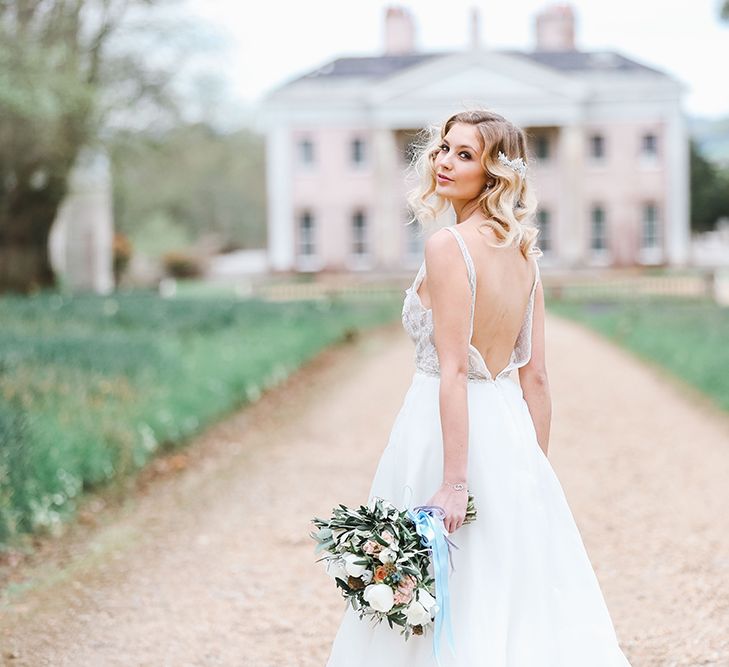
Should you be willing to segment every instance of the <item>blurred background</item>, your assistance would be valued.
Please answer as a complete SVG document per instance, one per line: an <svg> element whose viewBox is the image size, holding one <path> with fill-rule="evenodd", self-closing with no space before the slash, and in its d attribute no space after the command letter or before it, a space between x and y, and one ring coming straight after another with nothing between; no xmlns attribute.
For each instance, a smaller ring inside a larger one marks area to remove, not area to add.
<svg viewBox="0 0 729 667"><path fill-rule="evenodd" d="M417 133L464 109L479 105L497 111L527 130L530 174L539 202L537 217L556 409L554 457L634 665L729 665L726 578L729 364L729 101L724 71L729 60L729 1L668 3L657 0L479 3L472 0L262 2L230 0L2 0L0 4L0 611L0 652L12 664L165 664L199 658L199 664L322 664L339 617L335 596L319 595L305 524L327 497L342 499L365 488L411 365L411 348L399 322L404 295L423 259L424 234L407 222L408 167ZM175 477L143 503L148 481L186 470L196 478ZM72 531L105 527L73 552ZM99 564L108 585L79 581ZM258 399L291 376L277 403ZM239 656L248 648L262 651L259 662ZM124 519L110 512L115 507L134 507ZM40 575L29 574L35 552ZM256 541L245 542L255 521Z"/></svg>
<svg viewBox="0 0 729 667"><path fill-rule="evenodd" d="M531 178L537 191L542 273L549 309L593 327L645 358L654 360L728 410L729 260L729 100L721 69L729 59L729 4L710 0L672 7L662 2L486 3L433 1L394 5L386 2L240 3L233 0L8 0L0 7L0 545L28 532L55 530L75 512L80 492L121 479L279 381L325 346L373 325L397 322L405 289L422 260L424 237L408 221L406 171L417 132L465 108L482 105L505 115L528 132Z"/></svg>
<svg viewBox="0 0 729 667"><path fill-rule="evenodd" d="M726 5L708 0L689 12L666 12L657 1L630 5L520 3L518 8L455 2L445 11L433 1L410 7L370 1L354 8L321 1L308 8L269 3L252 18L245 7L232 1L88 2L8 2L2 8L2 209L0 213L0 290L26 292L51 286L106 294L123 287L158 287L164 279L198 278L249 293L278 282L375 283L409 275L422 259L423 240L414 225L406 226L405 171L416 132L464 108L480 104L504 114L528 131L545 273L555 287L570 279L615 275L711 274L722 293L721 268L729 265L729 96L717 80L716 65L729 57Z"/></svg>

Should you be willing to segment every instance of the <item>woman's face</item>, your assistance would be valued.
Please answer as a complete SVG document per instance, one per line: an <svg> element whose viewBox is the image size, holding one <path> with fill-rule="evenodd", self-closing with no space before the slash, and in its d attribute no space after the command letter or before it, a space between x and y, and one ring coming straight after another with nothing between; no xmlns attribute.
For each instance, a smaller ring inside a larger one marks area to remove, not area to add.
<svg viewBox="0 0 729 667"><path fill-rule="evenodd" d="M441 196L450 200L467 202L475 199L479 196L486 186L488 178L481 165L480 157L483 149L481 138L475 126L461 123L454 123L445 136L433 163L436 175L436 193Z"/></svg>

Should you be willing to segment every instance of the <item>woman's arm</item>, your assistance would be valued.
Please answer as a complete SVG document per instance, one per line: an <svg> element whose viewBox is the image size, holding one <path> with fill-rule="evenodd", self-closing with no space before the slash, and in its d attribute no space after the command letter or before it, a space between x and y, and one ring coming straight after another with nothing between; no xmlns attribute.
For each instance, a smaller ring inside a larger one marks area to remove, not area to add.
<svg viewBox="0 0 729 667"><path fill-rule="evenodd" d="M444 229L432 235L425 244L426 272L434 326L434 339L439 362L440 374L439 404L443 442L443 484L428 504L441 505L447 513L443 523L451 534L461 526L465 517L468 495L467 489L456 491L445 483L467 483L469 425L467 384L471 294L466 264L457 242L450 232Z"/></svg>
<svg viewBox="0 0 729 667"><path fill-rule="evenodd" d="M544 331L545 311L543 290L541 280L536 287L531 336L531 357L529 362L519 370L519 381L533 421L539 445L546 456L548 452L552 408L550 391L545 360L545 335Z"/></svg>

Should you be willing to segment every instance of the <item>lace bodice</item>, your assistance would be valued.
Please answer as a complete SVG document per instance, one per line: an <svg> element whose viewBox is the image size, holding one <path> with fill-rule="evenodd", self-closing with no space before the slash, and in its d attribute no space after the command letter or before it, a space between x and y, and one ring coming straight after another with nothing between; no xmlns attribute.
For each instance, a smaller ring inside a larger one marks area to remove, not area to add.
<svg viewBox="0 0 729 667"><path fill-rule="evenodd" d="M458 243L466 263L471 294L468 372L468 380L491 382L507 376L515 369L526 365L531 357L531 335L534 300L537 284L540 280L538 263L535 262L536 272L523 321L509 364L493 379L481 354L472 343L476 292L476 273L473 261L460 232L453 225L446 228L453 234ZM423 261L411 286L406 290L402 313L402 321L404 328L415 344L415 365L417 371L431 375L439 376L439 362L434 342L433 329L432 310L424 307L417 293L426 271L425 261Z"/></svg>

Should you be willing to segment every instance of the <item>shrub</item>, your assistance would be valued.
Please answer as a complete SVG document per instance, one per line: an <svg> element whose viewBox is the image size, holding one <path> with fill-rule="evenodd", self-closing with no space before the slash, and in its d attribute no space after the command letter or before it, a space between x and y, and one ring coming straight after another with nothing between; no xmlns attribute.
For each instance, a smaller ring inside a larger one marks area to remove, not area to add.
<svg viewBox="0 0 729 667"><path fill-rule="evenodd" d="M163 255L163 263L166 273L175 278L188 278L197 277L202 274L202 267L200 261L195 257L187 253L179 251L171 251Z"/></svg>

